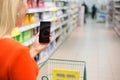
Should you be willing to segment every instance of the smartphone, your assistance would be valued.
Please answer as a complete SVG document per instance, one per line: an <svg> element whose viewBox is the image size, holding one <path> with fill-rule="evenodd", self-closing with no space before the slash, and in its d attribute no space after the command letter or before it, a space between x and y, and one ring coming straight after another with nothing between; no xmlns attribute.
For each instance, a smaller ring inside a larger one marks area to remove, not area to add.
<svg viewBox="0 0 120 80"><path fill-rule="evenodd" d="M39 39L39 43L49 43L50 41L50 36L51 22L49 21L41 21L40 24L40 28Z"/></svg>

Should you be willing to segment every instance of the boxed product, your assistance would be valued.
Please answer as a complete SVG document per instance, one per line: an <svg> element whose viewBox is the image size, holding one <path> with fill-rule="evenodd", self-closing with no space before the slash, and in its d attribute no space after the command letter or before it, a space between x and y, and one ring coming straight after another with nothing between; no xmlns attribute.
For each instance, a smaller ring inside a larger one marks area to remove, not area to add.
<svg viewBox="0 0 120 80"><path fill-rule="evenodd" d="M27 0L27 4L28 8L32 8L32 0Z"/></svg>
<svg viewBox="0 0 120 80"><path fill-rule="evenodd" d="M30 19L30 24L32 24L36 22L34 15L35 14L30 14L30 18L29 21Z"/></svg>
<svg viewBox="0 0 120 80"><path fill-rule="evenodd" d="M23 32L24 38L24 42L29 40L30 38L30 30Z"/></svg>
<svg viewBox="0 0 120 80"><path fill-rule="evenodd" d="M26 14L24 18L24 25L28 25L29 23L30 15L28 14Z"/></svg>
<svg viewBox="0 0 120 80"><path fill-rule="evenodd" d="M44 6L47 8L55 7L57 5L53 2L44 2Z"/></svg>
<svg viewBox="0 0 120 80"><path fill-rule="evenodd" d="M43 8L44 6L44 2L40 1L42 0L37 0L37 7L39 8Z"/></svg>

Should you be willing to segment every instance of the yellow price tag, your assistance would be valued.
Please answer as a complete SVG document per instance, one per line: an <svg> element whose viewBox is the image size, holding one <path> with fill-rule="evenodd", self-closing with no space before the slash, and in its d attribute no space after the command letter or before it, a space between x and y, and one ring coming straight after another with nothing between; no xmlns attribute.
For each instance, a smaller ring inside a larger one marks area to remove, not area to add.
<svg viewBox="0 0 120 80"><path fill-rule="evenodd" d="M51 11L57 11L58 10L57 7L53 7L52 6Z"/></svg>
<svg viewBox="0 0 120 80"><path fill-rule="evenodd" d="M20 35L21 31L20 33L19 28L17 28L17 27L13 29L11 35L12 37L16 37L16 36Z"/></svg>

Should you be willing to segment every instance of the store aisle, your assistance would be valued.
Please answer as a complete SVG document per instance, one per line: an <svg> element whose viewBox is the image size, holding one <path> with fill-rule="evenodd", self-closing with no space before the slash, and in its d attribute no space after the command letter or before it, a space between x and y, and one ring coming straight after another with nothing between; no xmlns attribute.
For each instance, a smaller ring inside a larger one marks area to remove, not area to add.
<svg viewBox="0 0 120 80"><path fill-rule="evenodd" d="M120 71L120 64L119 60L120 52L120 39L112 29L105 27L105 25L101 23L97 23L94 21L89 20L85 27L79 27L74 30L69 37L64 43L64 44L60 46L60 48L56 51L52 57L52 58L65 59L69 59L82 60L87 62L87 74L88 80L120 80L120 75L119 77Z"/></svg>

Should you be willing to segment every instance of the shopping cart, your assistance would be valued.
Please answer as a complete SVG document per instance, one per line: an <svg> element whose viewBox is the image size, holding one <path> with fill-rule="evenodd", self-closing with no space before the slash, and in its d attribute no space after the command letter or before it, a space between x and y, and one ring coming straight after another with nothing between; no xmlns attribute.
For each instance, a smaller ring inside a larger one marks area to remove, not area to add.
<svg viewBox="0 0 120 80"><path fill-rule="evenodd" d="M68 60L58 59L49 59L43 64L45 65L40 68L40 74L41 76L40 75L41 80L87 80L86 69L86 62L84 61Z"/></svg>

